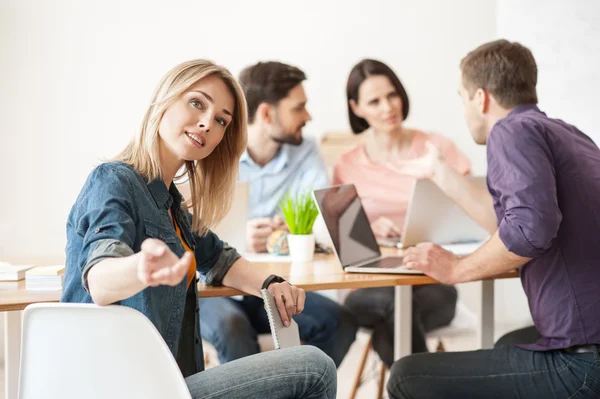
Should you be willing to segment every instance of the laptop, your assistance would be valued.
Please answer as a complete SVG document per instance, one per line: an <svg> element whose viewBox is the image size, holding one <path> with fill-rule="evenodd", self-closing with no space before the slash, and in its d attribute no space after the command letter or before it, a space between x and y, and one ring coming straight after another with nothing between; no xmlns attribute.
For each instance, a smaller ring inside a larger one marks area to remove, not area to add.
<svg viewBox="0 0 600 399"><path fill-rule="evenodd" d="M343 185L314 191L314 197L330 234L336 254L346 271L379 273L415 273L401 267L402 262L400 257L382 257L378 245L393 246L404 249L422 242L433 242L458 255L468 255L481 246L489 237L489 233L473 220L432 182L428 180L418 180L415 184L405 219L401 240L377 240L374 236L354 185ZM476 184L485 187L486 183L485 177L469 177ZM385 264L375 263L385 259ZM336 226L335 219L339 219ZM338 210L347 207L342 211Z"/></svg>
<svg viewBox="0 0 600 399"><path fill-rule="evenodd" d="M415 184L405 219L401 241L397 244L398 248L404 249L422 242L433 242L458 255L466 255L471 253L484 243L489 237L489 233L469 216L433 182L429 180L418 180ZM486 189L486 176L468 177L475 184Z"/></svg>
<svg viewBox="0 0 600 399"><path fill-rule="evenodd" d="M383 238L377 237L378 245L385 247L395 247L404 249L422 242L433 242L459 255L470 254L489 238L489 233L473 220L453 201L443 193L441 189L430 180L417 180L414 186L406 215L401 237L391 237ZM468 177L475 184L485 189L487 184L485 176Z"/></svg>
<svg viewBox="0 0 600 399"><path fill-rule="evenodd" d="M402 257L388 256L382 256L380 249L354 185L349 184L313 191L315 202L323 218L333 244L334 250L344 270L348 272L373 273L423 274L421 271L409 270L402 266Z"/></svg>

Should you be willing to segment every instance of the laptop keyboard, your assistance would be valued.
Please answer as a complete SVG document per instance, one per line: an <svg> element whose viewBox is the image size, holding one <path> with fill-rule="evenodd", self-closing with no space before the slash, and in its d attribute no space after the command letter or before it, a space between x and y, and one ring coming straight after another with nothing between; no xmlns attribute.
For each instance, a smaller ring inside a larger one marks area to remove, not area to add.
<svg viewBox="0 0 600 399"><path fill-rule="evenodd" d="M380 268L396 268L402 266L402 262L403 258L401 257L388 257L368 263L361 266L359 267Z"/></svg>

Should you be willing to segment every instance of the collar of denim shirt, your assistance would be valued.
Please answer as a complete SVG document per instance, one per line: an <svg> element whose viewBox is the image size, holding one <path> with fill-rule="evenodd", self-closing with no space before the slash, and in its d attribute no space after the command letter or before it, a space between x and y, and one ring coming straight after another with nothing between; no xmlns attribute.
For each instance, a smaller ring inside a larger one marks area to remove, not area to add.
<svg viewBox="0 0 600 399"><path fill-rule="evenodd" d="M149 190L157 206L162 209L168 209L173 208L176 210L178 210L183 200L182 196L177 189L174 183L172 183L170 188L168 191L166 185L162 179L156 179L147 184Z"/></svg>

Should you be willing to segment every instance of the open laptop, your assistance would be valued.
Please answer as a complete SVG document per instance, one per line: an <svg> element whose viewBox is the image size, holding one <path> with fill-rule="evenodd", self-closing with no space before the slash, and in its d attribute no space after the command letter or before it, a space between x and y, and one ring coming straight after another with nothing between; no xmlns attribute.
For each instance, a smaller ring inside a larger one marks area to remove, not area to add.
<svg viewBox="0 0 600 399"><path fill-rule="evenodd" d="M322 215L333 244L335 252L344 270L348 272L375 273L422 274L421 272L404 268L401 257L386 257L382 255L375 237L371 229L370 224L354 185L350 184L312 191L315 201Z"/></svg>
<svg viewBox="0 0 600 399"><path fill-rule="evenodd" d="M397 242L396 247L404 249L422 242L433 242L458 255L466 255L472 253L488 239L489 234L473 220L432 182L428 180L418 180L415 185L403 227L402 239ZM315 191L314 196L320 211L324 218L338 257L345 270L350 271L382 273L408 273L406 269L391 270L395 261L385 259L386 264L373 267L369 261L382 259L378 245L383 244L375 238L355 188L353 185L343 185ZM338 226L334 225L335 216L328 212L343 205L348 207L339 217ZM361 246L369 248L370 253L355 244L357 234L349 229L362 229ZM485 177L471 177L475 184L486 186ZM329 203L335 204L334 208L323 206L326 197L330 197ZM356 224L348 219L357 218ZM368 270L364 268L365 261L368 265ZM338 236L337 243L333 236ZM347 247L341 250L342 244ZM389 245L395 245L392 240Z"/></svg>
<svg viewBox="0 0 600 399"><path fill-rule="evenodd" d="M383 238L377 237L378 245L386 247L396 247L404 249L422 242L434 242L459 255L470 254L488 238L488 233L465 213L459 206L443 193L441 189L430 180L418 180L415 184L405 219L401 237L391 237ZM486 188L486 181L485 176L469 177L476 185Z"/></svg>
<svg viewBox="0 0 600 399"><path fill-rule="evenodd" d="M415 185L405 219L401 240L397 247L404 249L422 242L433 242L458 255L466 255L471 253L485 242L490 234L469 216L433 182L429 180L418 180ZM486 188L486 176L469 177L474 184Z"/></svg>

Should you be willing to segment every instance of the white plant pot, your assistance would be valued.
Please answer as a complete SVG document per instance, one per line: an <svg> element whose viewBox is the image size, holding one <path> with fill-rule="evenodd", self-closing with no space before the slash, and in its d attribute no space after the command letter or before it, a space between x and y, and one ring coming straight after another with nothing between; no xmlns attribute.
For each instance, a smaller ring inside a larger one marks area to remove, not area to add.
<svg viewBox="0 0 600 399"><path fill-rule="evenodd" d="M312 234L306 235L297 235L289 234L287 235L289 251L293 262L307 262L312 261L314 255L315 243L315 239Z"/></svg>

